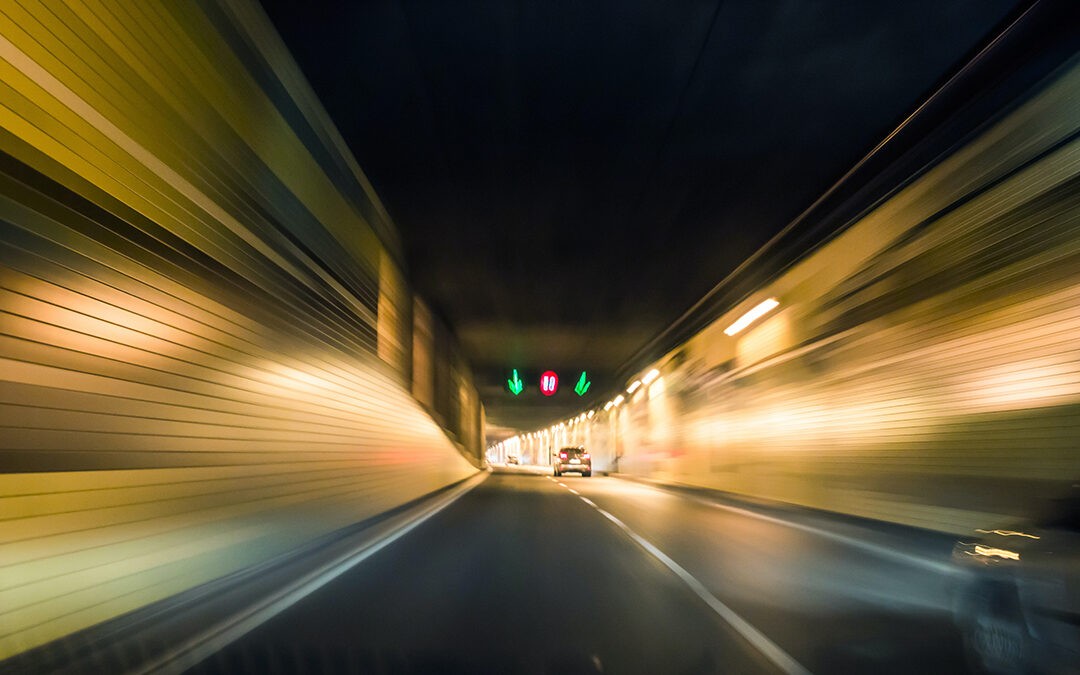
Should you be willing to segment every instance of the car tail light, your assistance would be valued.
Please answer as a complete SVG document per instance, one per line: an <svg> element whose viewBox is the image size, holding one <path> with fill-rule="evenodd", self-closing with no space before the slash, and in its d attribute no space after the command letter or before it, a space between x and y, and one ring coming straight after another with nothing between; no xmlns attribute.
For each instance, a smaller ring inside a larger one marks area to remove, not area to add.
<svg viewBox="0 0 1080 675"><path fill-rule="evenodd" d="M568 456L567 453L563 452L562 451L559 455L561 459L567 459Z"/></svg>

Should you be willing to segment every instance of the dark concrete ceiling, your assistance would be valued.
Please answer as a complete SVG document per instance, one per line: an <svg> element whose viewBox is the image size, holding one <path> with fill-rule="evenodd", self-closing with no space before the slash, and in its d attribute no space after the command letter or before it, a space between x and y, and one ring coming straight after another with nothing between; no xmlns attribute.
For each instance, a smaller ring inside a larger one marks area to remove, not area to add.
<svg viewBox="0 0 1080 675"><path fill-rule="evenodd" d="M909 0L905 2L604 0L303 2L266 0L264 6L394 218L404 237L409 278L456 332L476 375L491 425L526 429L542 425L612 391L615 371L629 356L789 222L897 124L1014 9L1014 0ZM535 390L538 373L550 367L563 378L561 394L547 400ZM515 367L533 387L516 399L505 390L505 377ZM583 368L595 382L584 402L569 390Z"/></svg>

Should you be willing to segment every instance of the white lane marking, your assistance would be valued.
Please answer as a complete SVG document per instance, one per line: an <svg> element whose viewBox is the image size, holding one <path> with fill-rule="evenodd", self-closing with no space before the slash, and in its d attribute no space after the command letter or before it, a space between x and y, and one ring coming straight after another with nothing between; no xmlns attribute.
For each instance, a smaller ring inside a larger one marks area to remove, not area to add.
<svg viewBox="0 0 1080 675"><path fill-rule="evenodd" d="M616 517L582 496L581 499L598 510L598 512L611 521L636 543L661 562L673 572L701 599L737 632L775 665L789 675L811 675L810 671L803 666L768 637L745 620L712 594L704 585L676 562L651 543L636 533Z"/></svg>
<svg viewBox="0 0 1080 675"><path fill-rule="evenodd" d="M593 502L589 499L585 497L580 497L581 500L587 504L594 508L599 509L599 507Z"/></svg>
<svg viewBox="0 0 1080 675"><path fill-rule="evenodd" d="M574 489L572 488L567 488L570 493L580 496L580 493Z"/></svg>
<svg viewBox="0 0 1080 675"><path fill-rule="evenodd" d="M556 483L560 486L565 488L568 487L567 485L561 482Z"/></svg>
<svg viewBox="0 0 1080 675"><path fill-rule="evenodd" d="M406 521L397 528L340 556L301 578L259 603L213 625L186 642L173 648L159 658L144 665L133 673L154 675L182 673L232 643L310 594L407 534L451 504L491 475L489 472L479 472L428 504L424 504L417 512L405 515Z"/></svg>
<svg viewBox="0 0 1080 675"><path fill-rule="evenodd" d="M751 510L719 503L698 496L681 494L661 487L640 483L645 487L671 495L691 500L709 507L726 511L799 530L849 546L880 557L889 559L947 576L962 576L962 571L952 565L907 553L882 545L864 541L854 537L830 531L825 529L755 512Z"/></svg>

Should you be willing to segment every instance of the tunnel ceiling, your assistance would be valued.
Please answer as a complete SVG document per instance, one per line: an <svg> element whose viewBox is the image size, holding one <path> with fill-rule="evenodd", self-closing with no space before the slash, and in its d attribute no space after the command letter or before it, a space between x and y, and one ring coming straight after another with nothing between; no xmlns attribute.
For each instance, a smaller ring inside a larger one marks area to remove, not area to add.
<svg viewBox="0 0 1080 675"><path fill-rule="evenodd" d="M613 392L615 371L640 347L788 223L888 132L1009 15L1017 3L1001 0L878 2L647 2L643 0L437 3L432 1L308 2L265 0L265 8L403 233L408 274L418 291L455 331L474 370L491 427L534 428ZM558 371L563 390L549 400L534 388L540 370ZM516 399L505 390L505 376L516 367L531 387ZM584 401L570 391L580 370L588 370L594 383Z"/></svg>

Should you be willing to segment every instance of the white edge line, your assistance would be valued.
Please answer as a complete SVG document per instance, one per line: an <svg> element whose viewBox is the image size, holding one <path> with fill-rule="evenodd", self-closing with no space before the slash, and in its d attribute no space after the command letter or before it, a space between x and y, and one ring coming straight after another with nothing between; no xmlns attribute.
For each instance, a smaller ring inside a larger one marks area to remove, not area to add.
<svg viewBox="0 0 1080 675"><path fill-rule="evenodd" d="M141 675L151 673L158 675L183 672L230 644L389 545L399 539L448 506L488 477L490 472L478 472L419 512L407 523L383 537L345 554L302 577L292 584L254 606L216 624L167 654L135 671Z"/></svg>
<svg viewBox="0 0 1080 675"><path fill-rule="evenodd" d="M693 495L685 495L663 487L644 483L637 484L666 494L691 500L704 505L810 533L861 550L879 557L893 560L948 576L957 576L963 574L960 570L946 563L939 562L903 552L889 547L864 541L856 538L817 527L762 514L749 509L724 504Z"/></svg>
<svg viewBox="0 0 1080 675"><path fill-rule="evenodd" d="M745 620L712 594L705 586L686 570L647 540L637 534L618 518L583 497L581 499L595 508L601 514L613 523L635 542L676 574L689 588L740 635L775 665L789 675L811 675L810 671L803 666L763 633Z"/></svg>
<svg viewBox="0 0 1080 675"><path fill-rule="evenodd" d="M783 519L756 513L746 509L715 503L711 503L713 507L749 516L762 520L800 530L853 547L883 558L887 558L949 576L957 575L960 570L945 563L930 560L881 545L868 542L852 537L809 525L787 521Z"/></svg>

